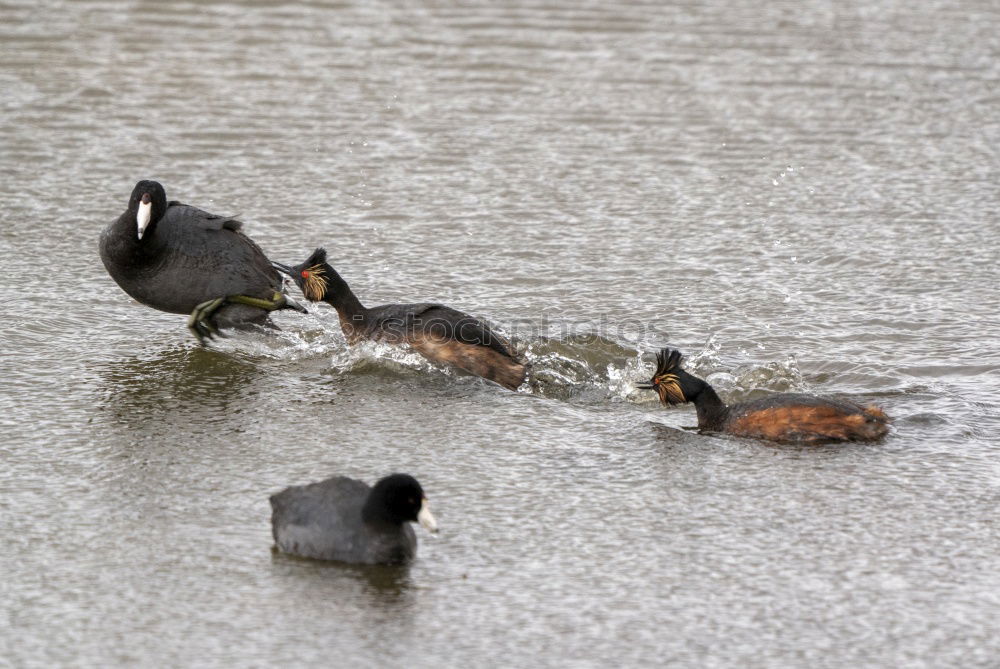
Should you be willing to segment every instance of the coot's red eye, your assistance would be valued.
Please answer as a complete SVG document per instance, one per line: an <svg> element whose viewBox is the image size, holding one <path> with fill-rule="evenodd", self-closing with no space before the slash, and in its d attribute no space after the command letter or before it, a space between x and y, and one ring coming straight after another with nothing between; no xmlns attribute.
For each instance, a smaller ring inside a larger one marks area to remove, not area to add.
<svg viewBox="0 0 1000 669"><path fill-rule="evenodd" d="M301 273L302 278L308 278L310 274L308 270L302 270Z"/></svg>

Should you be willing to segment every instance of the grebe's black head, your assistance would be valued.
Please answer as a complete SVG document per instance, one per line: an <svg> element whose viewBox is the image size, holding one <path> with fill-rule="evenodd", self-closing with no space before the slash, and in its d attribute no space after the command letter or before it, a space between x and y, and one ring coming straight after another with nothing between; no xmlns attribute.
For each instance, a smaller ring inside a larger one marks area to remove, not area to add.
<svg viewBox="0 0 1000 669"><path fill-rule="evenodd" d="M658 392L661 402L666 405L673 405L693 401L705 386L705 382L695 377L681 369L682 356L680 352L674 349L665 348L657 353L657 369L650 382L635 384L638 389L652 389Z"/></svg>
<svg viewBox="0 0 1000 669"><path fill-rule="evenodd" d="M436 521L430 511L428 502L419 483L411 475L398 473L385 477L377 482L370 493L363 512L366 519L377 519L394 524L401 524L405 522L418 522L430 532L437 532Z"/></svg>
<svg viewBox="0 0 1000 669"><path fill-rule="evenodd" d="M137 236L140 241L147 233L151 232L156 223L163 215L167 208L167 202L165 192L161 184L155 181L143 180L137 183L131 194L127 212L134 215L137 227Z"/></svg>
<svg viewBox="0 0 1000 669"><path fill-rule="evenodd" d="M293 279L306 298L311 301L321 301L326 299L330 280L336 273L327 262L325 249L321 247L316 249L304 262L294 266L289 266L272 261L272 265L277 269L285 273Z"/></svg>

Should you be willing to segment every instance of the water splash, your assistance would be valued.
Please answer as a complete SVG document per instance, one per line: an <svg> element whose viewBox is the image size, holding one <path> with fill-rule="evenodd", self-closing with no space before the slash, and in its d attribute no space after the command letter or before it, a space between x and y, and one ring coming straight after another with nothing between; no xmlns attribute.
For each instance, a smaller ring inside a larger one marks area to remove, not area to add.
<svg viewBox="0 0 1000 669"><path fill-rule="evenodd" d="M611 401L648 405L657 401L656 394L636 389L635 384L649 379L655 365L652 354L597 333L579 333L561 336L512 337L512 345L530 366L529 377L519 392L555 399L594 402ZM330 371L337 375L428 375L449 377L453 381L475 378L451 366L431 362L407 347L367 341L349 347L338 327L315 317L307 328L241 334L214 343L213 347L243 357L258 357L293 361L328 356ZM701 349L685 359L685 369L705 379L730 401L742 401L770 392L802 391L805 386L794 356L789 356L784 362L746 363L734 367L723 360L717 339L713 334Z"/></svg>

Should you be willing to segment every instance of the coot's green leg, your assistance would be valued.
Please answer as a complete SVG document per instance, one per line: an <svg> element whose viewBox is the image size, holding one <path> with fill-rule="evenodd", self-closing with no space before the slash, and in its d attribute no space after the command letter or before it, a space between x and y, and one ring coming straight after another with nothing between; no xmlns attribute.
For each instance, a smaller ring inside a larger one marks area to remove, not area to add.
<svg viewBox="0 0 1000 669"><path fill-rule="evenodd" d="M256 298L242 295L228 296L225 302L238 304L242 304L270 311L282 308L286 305L287 300L283 293L275 291L271 299Z"/></svg>
<svg viewBox="0 0 1000 669"><path fill-rule="evenodd" d="M304 308L292 302L288 301L283 293L275 291L271 299L259 298L242 295L236 295L213 299L199 304L192 312L188 319L187 325L202 345L215 337L226 337L210 321L212 314L225 304L241 304L269 311L276 310L288 306L304 312Z"/></svg>
<svg viewBox="0 0 1000 669"><path fill-rule="evenodd" d="M213 339L215 335L223 336L214 325L210 322L209 317L225 302L225 298L218 298L198 304L190 315L187 321L187 326L192 332L201 344L205 345L207 340Z"/></svg>

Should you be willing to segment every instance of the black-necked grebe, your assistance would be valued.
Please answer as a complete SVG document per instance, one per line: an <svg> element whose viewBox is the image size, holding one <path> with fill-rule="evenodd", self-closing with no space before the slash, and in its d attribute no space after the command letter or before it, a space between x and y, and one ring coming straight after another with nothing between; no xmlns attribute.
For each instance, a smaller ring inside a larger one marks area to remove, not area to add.
<svg viewBox="0 0 1000 669"><path fill-rule="evenodd" d="M838 441L872 441L882 438L888 431L888 417L880 408L873 406L864 407L851 402L799 394L782 393L755 400L726 406L709 384L681 369L682 356L679 351L664 348L657 355L657 369L650 383L636 384L639 388L656 390L664 405L694 402L697 412L699 429L727 433L739 436L786 442L812 443Z"/></svg>
<svg viewBox="0 0 1000 669"><path fill-rule="evenodd" d="M277 263L273 264L291 276L309 301L325 301L336 309L344 335L350 344L366 339L394 344L407 344L429 360L450 364L514 390L525 381L527 365L516 356L509 342L497 334L481 320L443 305L431 303L385 305L369 308L363 306L346 282L327 262L325 249L319 248L304 262L293 267Z"/></svg>
<svg viewBox="0 0 1000 669"><path fill-rule="evenodd" d="M282 278L258 246L241 232L241 223L235 219L216 215L174 201L168 202L163 187L156 181L139 181L132 192L126 211L105 229L100 238L100 254L107 271L124 291L138 301L161 311L189 314L188 326L202 343L217 333L220 327L273 326L268 319L268 312L278 309L306 310L287 299L282 292Z"/></svg>
<svg viewBox="0 0 1000 669"><path fill-rule="evenodd" d="M411 475L394 474L379 480L373 488L359 480L338 476L307 485L290 487L270 497L272 509L272 532L276 546L283 552L309 558L364 564L400 564L410 561L415 555L417 544L416 536L408 522L418 522L430 532L437 532L437 527L420 484Z"/></svg>

